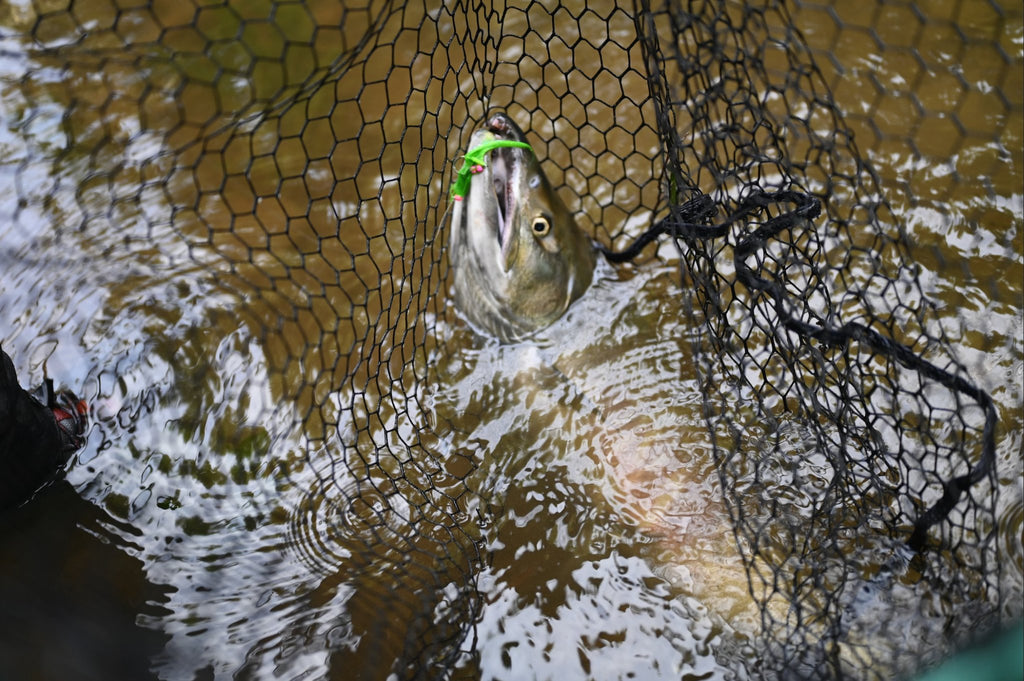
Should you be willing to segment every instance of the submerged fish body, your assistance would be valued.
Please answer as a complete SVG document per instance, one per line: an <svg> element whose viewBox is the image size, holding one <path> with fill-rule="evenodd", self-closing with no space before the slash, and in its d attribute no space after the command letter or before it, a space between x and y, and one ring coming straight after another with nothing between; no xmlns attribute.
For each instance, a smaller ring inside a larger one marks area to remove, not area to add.
<svg viewBox="0 0 1024 681"><path fill-rule="evenodd" d="M464 199L456 207L453 220L450 256L455 275L454 292L456 304L473 325L505 342L517 341L553 323L590 286L597 255L592 241L580 230L564 202L557 196L530 148L500 146L489 151L471 181ZM485 124L471 136L470 150L493 141L525 142L525 135L508 116L500 113L489 115Z"/></svg>

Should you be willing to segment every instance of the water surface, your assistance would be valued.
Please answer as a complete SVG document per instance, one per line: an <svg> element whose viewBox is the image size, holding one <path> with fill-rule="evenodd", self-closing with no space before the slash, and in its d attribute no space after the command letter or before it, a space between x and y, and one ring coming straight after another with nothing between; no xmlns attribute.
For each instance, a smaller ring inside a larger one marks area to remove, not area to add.
<svg viewBox="0 0 1024 681"><path fill-rule="evenodd" d="M650 221L664 199L654 112L629 14L613 7L512 10L502 23L484 12L466 20L435 7L392 14L375 5L342 11L335 3L280 4L273 17L255 5L187 11L175 3L113 13L100 2L40 13L20 0L0 10L0 176L9 190L0 197L0 338L27 385L49 375L80 391L94 407L94 425L65 478L27 506L0 519L0 580L5 608L0 669L13 678L385 678L397 658L471 678L745 678L761 652L754 643L763 619L751 596L704 419L704 390L693 349L700 323L676 250L668 244L636 266L609 268L564 319L531 341L507 347L473 336L447 301L443 179L483 107L476 68L488 49L467 38L478 25L526 39L502 41L489 96L518 118L587 231L618 247ZM1024 273L1019 9L992 14L988 2L931 5L926 19L797 6L793 14L908 236L922 284L960 361L1000 408L997 577L1004 593L1020 594L1024 564L1021 478ZM871 678L858 646L880 647L872 623L884 617L908 638L885 642L901 667L945 653L948 611L962 607L904 566L875 580L899 545L881 531L844 565L872 587L850 600L844 669L856 678ZM781 437L794 464L771 471L790 491L778 505L796 515L820 502L830 471L794 423ZM1020 618L1019 599L1008 598L1005 617ZM769 598L771 616L783 620L786 607ZM901 20L917 56L907 60Z"/></svg>

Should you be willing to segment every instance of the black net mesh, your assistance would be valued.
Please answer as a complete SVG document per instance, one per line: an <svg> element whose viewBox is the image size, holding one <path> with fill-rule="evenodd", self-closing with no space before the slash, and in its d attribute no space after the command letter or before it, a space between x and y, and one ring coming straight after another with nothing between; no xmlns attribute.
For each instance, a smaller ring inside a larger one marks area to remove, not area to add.
<svg viewBox="0 0 1024 681"><path fill-rule="evenodd" d="M91 437L66 474L79 495L104 511L91 529L134 558L159 593L136 607L135 623L162 635L142 666L158 678L877 678L904 677L938 661L976 635L1020 619L1022 586L1021 391L1024 248L1021 241L1022 11L1014 3L754 3L502 5L250 1L14 0L0 7L0 178L0 339L26 376L54 375L81 390L94 409ZM506 346L473 334L449 300L449 188L472 131L493 108L506 111L521 127L582 229L618 259L547 337Z"/></svg>

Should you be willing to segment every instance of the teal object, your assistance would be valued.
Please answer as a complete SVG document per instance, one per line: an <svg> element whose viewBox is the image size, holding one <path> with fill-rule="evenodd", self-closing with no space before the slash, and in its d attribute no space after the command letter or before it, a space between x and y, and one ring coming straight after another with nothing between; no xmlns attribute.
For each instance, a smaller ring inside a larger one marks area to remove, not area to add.
<svg viewBox="0 0 1024 681"><path fill-rule="evenodd" d="M1024 677L1024 623L1019 622L1016 626L1010 628L982 643L959 652L934 669L916 678L916 681L1021 681Z"/></svg>
<svg viewBox="0 0 1024 681"><path fill-rule="evenodd" d="M508 140L492 140L483 143L467 152L463 159L462 167L457 171L457 177L451 188L451 198L458 200L465 196L469 189L472 175L480 171L486 163L486 154L496 148L523 148L529 150L532 154L532 148L528 143Z"/></svg>

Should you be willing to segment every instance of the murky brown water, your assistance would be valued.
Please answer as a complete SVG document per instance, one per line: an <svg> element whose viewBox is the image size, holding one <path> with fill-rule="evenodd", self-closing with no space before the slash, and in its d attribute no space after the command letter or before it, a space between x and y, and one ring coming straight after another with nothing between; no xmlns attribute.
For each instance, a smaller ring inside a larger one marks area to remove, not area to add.
<svg viewBox="0 0 1024 681"><path fill-rule="evenodd" d="M394 657L416 657L406 638L433 623L477 614L476 656L456 659L458 674L488 678L735 678L758 653L749 642L759 623L723 506L692 357L690 323L675 254L668 245L641 266L607 270L569 315L534 341L503 348L472 336L447 304L443 219L446 171L483 109L481 88L528 129L553 180L594 237L619 247L648 222L661 199L659 141L631 17L615 7L574 7L455 17L438 6L390 14L377 4L346 11L333 2L261 4L193 8L189 3L77 3L13 1L0 9L0 231L0 339L27 384L47 374L82 391L96 409L91 436L62 481L33 503L0 519L0 581L5 607L0 669L13 678L384 678ZM932 2L921 9L930 24L889 6L797 7L792 13L896 213L904 217L927 294L938 304L959 358L1000 406L1000 546L1005 588L1020 594L1024 564L1021 478L1024 274L1021 11L980 2ZM910 648L929 651L930 623L916 606L908 616ZM516 38L483 45L460 37L478 25ZM910 603L935 597L908 583L892 596ZM504 61L485 77L478 70L495 48Z"/></svg>

